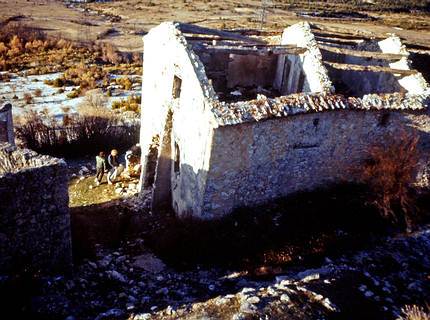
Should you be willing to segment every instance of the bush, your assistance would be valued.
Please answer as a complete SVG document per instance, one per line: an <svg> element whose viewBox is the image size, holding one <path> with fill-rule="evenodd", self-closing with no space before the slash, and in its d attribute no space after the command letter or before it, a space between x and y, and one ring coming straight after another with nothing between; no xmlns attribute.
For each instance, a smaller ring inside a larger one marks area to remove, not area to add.
<svg viewBox="0 0 430 320"><path fill-rule="evenodd" d="M37 97L41 97L42 95L42 90L39 88L34 91L34 95Z"/></svg>
<svg viewBox="0 0 430 320"><path fill-rule="evenodd" d="M121 149L125 149L134 144L139 140L139 125L122 125L121 120L110 110L100 105L97 98L88 98L78 107L81 114L66 114L61 121L46 114L41 114L34 111L29 111L16 120L16 124L15 128L17 140L25 147L32 149L41 153L57 156L77 157L85 155L93 154L95 150L105 150L114 148Z"/></svg>
<svg viewBox="0 0 430 320"><path fill-rule="evenodd" d="M64 86L65 84L65 82L63 78L57 78L53 80L46 80L43 82L47 85L48 85L59 88Z"/></svg>
<svg viewBox="0 0 430 320"><path fill-rule="evenodd" d="M407 306L404 308L402 308L402 312L403 314L402 316L397 319L399 320L430 320L430 312L426 312L422 307L419 307L415 305L411 306Z"/></svg>
<svg viewBox="0 0 430 320"><path fill-rule="evenodd" d="M10 41L9 46L8 56L15 56L20 54L23 53L24 49L24 47L22 43L20 38L16 35L14 35Z"/></svg>
<svg viewBox="0 0 430 320"><path fill-rule="evenodd" d="M419 161L417 148L418 138L404 132L395 138L386 137L384 146L375 146L369 150L370 159L361 170L361 178L370 188L373 203L377 206L383 216L394 221L398 221L398 214L395 212L400 212L406 225L410 227L413 221L414 203L414 199L411 191L411 187L414 182L414 175Z"/></svg>
<svg viewBox="0 0 430 320"><path fill-rule="evenodd" d="M26 104L31 104L33 102L33 98L31 94L29 93L24 93L24 94L23 98Z"/></svg>
<svg viewBox="0 0 430 320"><path fill-rule="evenodd" d="M122 89L126 90L130 90L132 87L133 83L131 79L127 77L116 78L116 83L121 86Z"/></svg>
<svg viewBox="0 0 430 320"><path fill-rule="evenodd" d="M126 99L117 100L112 103L112 109L115 110L131 111L136 113L140 113L141 98L140 96L136 96L132 95L134 96L130 96Z"/></svg>
<svg viewBox="0 0 430 320"><path fill-rule="evenodd" d="M117 64L121 63L123 60L122 56L114 46L110 43L102 43L100 48L99 49L102 61L107 62L105 63Z"/></svg>
<svg viewBox="0 0 430 320"><path fill-rule="evenodd" d="M80 88L76 88L78 89L73 90L69 93L67 94L67 98L72 99L76 98L80 96L81 92Z"/></svg>

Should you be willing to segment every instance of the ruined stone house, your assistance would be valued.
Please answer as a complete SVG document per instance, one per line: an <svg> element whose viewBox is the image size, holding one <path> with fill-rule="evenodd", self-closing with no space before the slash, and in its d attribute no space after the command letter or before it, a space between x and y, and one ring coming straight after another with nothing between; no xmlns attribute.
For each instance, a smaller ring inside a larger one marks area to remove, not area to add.
<svg viewBox="0 0 430 320"><path fill-rule="evenodd" d="M309 23L299 23L285 29L281 35L263 35L257 32L226 32L185 24L167 22L153 29L144 37L144 61L141 139L143 171L141 180L143 188L153 186L153 210L172 209L180 216L189 215L206 219L220 217L239 207L261 204L276 198L345 181L355 182L358 177L350 171L365 162L370 146L384 143L389 135L394 138L404 131L417 133L420 138L420 166L417 171L417 182L427 185L426 173L429 120L427 108L429 103L429 87L422 75L411 67L407 50L398 37L392 35L385 39L329 38L313 32Z"/></svg>

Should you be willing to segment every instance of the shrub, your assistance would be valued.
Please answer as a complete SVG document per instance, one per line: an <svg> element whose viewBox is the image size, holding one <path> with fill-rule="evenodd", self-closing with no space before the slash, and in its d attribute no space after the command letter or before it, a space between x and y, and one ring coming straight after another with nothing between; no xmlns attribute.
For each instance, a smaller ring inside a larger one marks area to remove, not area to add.
<svg viewBox="0 0 430 320"><path fill-rule="evenodd" d="M407 306L401 309L403 314L402 316L397 319L399 320L430 320L430 313L425 311L422 307L419 307L415 305L411 306Z"/></svg>
<svg viewBox="0 0 430 320"><path fill-rule="evenodd" d="M31 104L33 102L33 98L31 94L29 93L24 93L24 94L23 98L26 104Z"/></svg>
<svg viewBox="0 0 430 320"><path fill-rule="evenodd" d="M59 88L59 87L63 87L65 84L65 82L63 78L57 78L53 80L44 80L44 82L47 86L48 85Z"/></svg>
<svg viewBox="0 0 430 320"><path fill-rule="evenodd" d="M9 46L10 50L8 51L8 55L11 56L15 56L23 52L24 47L22 43L20 38L16 35L14 35L10 41Z"/></svg>
<svg viewBox="0 0 430 320"><path fill-rule="evenodd" d="M117 64L121 63L123 59L121 55L115 47L110 43L102 43L100 50L101 60L107 63Z"/></svg>
<svg viewBox="0 0 430 320"><path fill-rule="evenodd" d="M15 128L16 136L23 146L42 153L60 156L77 157L94 153L96 149L105 150L114 148L123 149L135 144L139 138L139 126L135 124L127 126L121 125L120 119L108 109L95 106L87 105L85 101L79 108L80 114L66 114L61 121L46 114L37 113L31 110L23 114L20 118L16 119L16 124Z"/></svg>
<svg viewBox="0 0 430 320"><path fill-rule="evenodd" d="M0 55L5 55L8 51L9 50L7 46L2 42L0 42Z"/></svg>
<svg viewBox="0 0 430 320"><path fill-rule="evenodd" d="M373 203L377 206L383 216L394 221L398 220L396 210L401 212L405 223L409 228L413 222L414 200L411 191L411 187L414 182L414 175L419 160L417 146L419 137L410 135L403 132L397 138L386 137L384 146L375 146L369 150L370 159L361 170L361 178L370 188Z"/></svg>
<svg viewBox="0 0 430 320"><path fill-rule="evenodd" d="M134 96L130 96L126 99L117 100L112 103L112 110L116 110L120 109L124 111L132 111L136 113L140 113L141 98L140 96L136 96L132 95Z"/></svg>
<svg viewBox="0 0 430 320"><path fill-rule="evenodd" d="M42 93L42 90L39 88L38 88L34 91L34 95L37 97L41 97Z"/></svg>
<svg viewBox="0 0 430 320"><path fill-rule="evenodd" d="M132 87L133 83L131 79L127 77L116 78L116 83L121 86L122 89L126 90L130 90Z"/></svg>
<svg viewBox="0 0 430 320"><path fill-rule="evenodd" d="M87 114L89 109L90 111L99 110L97 113L103 112L104 115L108 115L110 114L110 110L106 108L107 103L107 99L102 93L97 91L98 90L92 90L94 91L87 92L87 93L83 102L78 106L78 110L80 114Z"/></svg>
<svg viewBox="0 0 430 320"><path fill-rule="evenodd" d="M71 91L71 92L67 94L67 98L72 99L76 98L80 96L81 92L80 88L78 88Z"/></svg>

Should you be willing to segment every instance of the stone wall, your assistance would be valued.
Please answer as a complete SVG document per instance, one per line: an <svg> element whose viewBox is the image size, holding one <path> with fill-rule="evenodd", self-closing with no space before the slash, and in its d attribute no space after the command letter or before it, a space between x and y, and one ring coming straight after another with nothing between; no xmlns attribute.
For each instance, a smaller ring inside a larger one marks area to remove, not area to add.
<svg viewBox="0 0 430 320"><path fill-rule="evenodd" d="M72 265L70 223L68 203L68 179L66 162L58 159L39 155L29 150L17 149L9 144L0 144L0 272L18 272L25 269L47 273L59 271L67 271Z"/></svg>
<svg viewBox="0 0 430 320"><path fill-rule="evenodd" d="M15 144L14 139L13 125L12 114L12 108L11 104L7 103L2 106L0 106L0 143L5 142L7 142L11 144Z"/></svg>
<svg viewBox="0 0 430 320"><path fill-rule="evenodd" d="M339 110L337 111L297 115L289 117L218 128L215 132L210 170L208 176L202 218L212 218L221 216L231 212L234 208L259 204L300 191L310 190L341 182L355 181L354 168L358 168L368 157L368 151L371 146L384 144L387 136L397 137L403 128L407 132L412 130L419 134L422 151L422 166L416 179L425 180L428 151L424 148L430 144L430 119L425 111L406 112L390 111L365 111Z"/></svg>

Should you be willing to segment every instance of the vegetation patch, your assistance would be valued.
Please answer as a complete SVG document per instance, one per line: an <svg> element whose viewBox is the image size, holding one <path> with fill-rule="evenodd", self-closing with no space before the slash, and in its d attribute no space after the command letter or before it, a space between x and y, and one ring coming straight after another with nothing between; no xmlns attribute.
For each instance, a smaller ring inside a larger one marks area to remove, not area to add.
<svg viewBox="0 0 430 320"><path fill-rule="evenodd" d="M102 95L96 94L89 94L78 108L78 114L65 114L61 122L54 117L50 117L46 114L41 114L34 111L29 111L17 119L16 128L16 137L23 146L42 153L59 156L77 157L83 155L94 154L95 150L106 150L114 148L125 148L135 144L139 138L139 125L135 124L130 124L124 125L121 117L110 110L106 106L106 100Z"/></svg>
<svg viewBox="0 0 430 320"><path fill-rule="evenodd" d="M141 99L141 97L132 95L132 96L127 97L127 99L123 99L115 101L112 104L112 109L114 110L131 111L136 113L140 113Z"/></svg>

